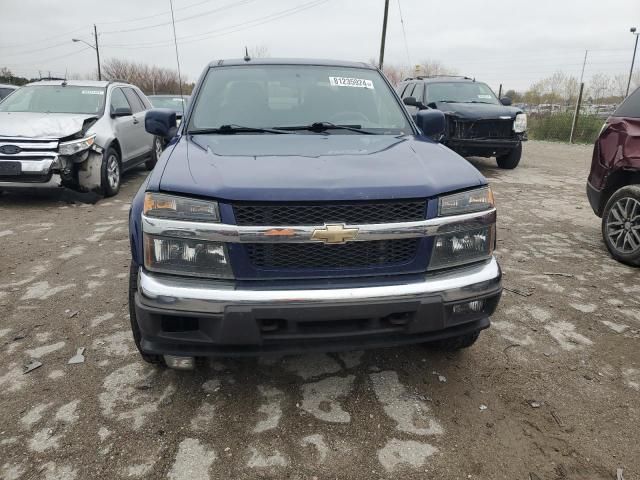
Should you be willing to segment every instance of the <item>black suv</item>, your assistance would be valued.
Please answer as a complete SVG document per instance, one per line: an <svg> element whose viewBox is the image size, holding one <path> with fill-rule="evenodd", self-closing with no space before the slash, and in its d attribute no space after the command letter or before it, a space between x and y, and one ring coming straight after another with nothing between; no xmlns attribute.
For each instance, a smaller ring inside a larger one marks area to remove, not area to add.
<svg viewBox="0 0 640 480"><path fill-rule="evenodd" d="M499 167L509 169L515 168L520 161L522 150L522 141L526 140L527 117L521 109L511 106L511 99L507 97L498 99L489 86L468 77L441 76L431 77L409 78L400 83L397 90L411 115L415 117L417 111L428 108L441 110L446 116L447 126L441 142L463 156L479 156L488 157L495 156Z"/></svg>

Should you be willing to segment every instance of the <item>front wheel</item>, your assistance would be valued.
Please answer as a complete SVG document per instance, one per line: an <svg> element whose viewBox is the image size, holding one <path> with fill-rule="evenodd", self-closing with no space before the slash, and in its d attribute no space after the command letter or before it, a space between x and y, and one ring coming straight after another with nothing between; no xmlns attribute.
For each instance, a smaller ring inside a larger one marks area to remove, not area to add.
<svg viewBox="0 0 640 480"><path fill-rule="evenodd" d="M105 154L104 153L101 169L101 189L103 194L107 197L115 196L119 192L121 181L121 165L119 153L115 148L109 147Z"/></svg>
<svg viewBox="0 0 640 480"><path fill-rule="evenodd" d="M522 145L521 143L505 155L501 155L496 157L497 163L500 168L507 169L513 169L517 167L521 159L522 153Z"/></svg>
<svg viewBox="0 0 640 480"><path fill-rule="evenodd" d="M640 266L640 185L633 185L620 188L608 199L602 217L602 235L608 250L615 259L623 263L634 266Z"/></svg>
<svg viewBox="0 0 640 480"><path fill-rule="evenodd" d="M155 166L163 151L163 140L159 137L154 137L153 145L152 149L151 158L145 162L145 166L148 170L152 170Z"/></svg>

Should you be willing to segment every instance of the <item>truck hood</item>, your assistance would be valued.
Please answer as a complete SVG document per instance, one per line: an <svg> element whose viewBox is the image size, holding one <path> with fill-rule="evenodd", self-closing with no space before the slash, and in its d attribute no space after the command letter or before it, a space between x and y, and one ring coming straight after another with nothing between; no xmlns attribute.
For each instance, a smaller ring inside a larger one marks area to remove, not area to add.
<svg viewBox="0 0 640 480"><path fill-rule="evenodd" d="M515 119L516 114L523 112L519 108L508 106L491 104L471 103L450 103L436 102L437 108L447 115L463 119L473 120L490 119L499 119L502 117L507 117Z"/></svg>
<svg viewBox="0 0 640 480"><path fill-rule="evenodd" d="M149 186L165 191L236 201L313 201L418 198L432 197L447 192L485 184L486 180L471 164L444 146L429 140L408 136L332 134L288 134L236 135L201 135L181 137L166 160L162 176Z"/></svg>
<svg viewBox="0 0 640 480"><path fill-rule="evenodd" d="M0 136L39 138L55 138L59 139L73 135L82 130L85 121L96 117L95 115L79 114L49 113L15 112L0 112Z"/></svg>

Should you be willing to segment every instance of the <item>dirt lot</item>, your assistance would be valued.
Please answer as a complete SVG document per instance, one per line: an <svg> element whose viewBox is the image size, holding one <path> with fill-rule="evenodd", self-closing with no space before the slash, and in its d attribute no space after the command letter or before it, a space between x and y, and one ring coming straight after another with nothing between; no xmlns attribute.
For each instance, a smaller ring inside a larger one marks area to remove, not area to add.
<svg viewBox="0 0 640 480"><path fill-rule="evenodd" d="M0 200L0 479L168 478L173 480L250 478L325 479L429 478L448 479L615 479L619 467L627 480L640 478L640 272L611 260L602 244L598 219L592 214L583 191L591 148L529 141L522 165L516 171L499 171L492 160L473 161L490 178L499 206L499 255L504 271L505 292L492 326L473 348L457 355L445 355L419 346L342 354L216 361L194 372L158 371L139 360L130 336L127 309L127 276L129 261L127 230L128 203L147 172L139 171L129 175L119 196L93 205L68 204L58 198L3 195ZM85 347L85 364L66 364L78 347ZM33 357L44 365L24 375L23 365Z"/></svg>

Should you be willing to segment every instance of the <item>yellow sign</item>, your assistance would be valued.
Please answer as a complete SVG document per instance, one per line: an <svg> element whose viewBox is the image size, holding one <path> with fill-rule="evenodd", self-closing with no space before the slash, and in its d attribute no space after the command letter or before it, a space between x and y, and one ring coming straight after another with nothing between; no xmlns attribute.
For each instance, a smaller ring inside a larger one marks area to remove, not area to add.
<svg viewBox="0 0 640 480"><path fill-rule="evenodd" d="M326 225L322 228L315 229L312 234L311 239L318 240L328 244L342 244L355 239L358 233L359 229L355 228L347 228L343 225L337 224L329 224L331 225Z"/></svg>

